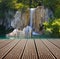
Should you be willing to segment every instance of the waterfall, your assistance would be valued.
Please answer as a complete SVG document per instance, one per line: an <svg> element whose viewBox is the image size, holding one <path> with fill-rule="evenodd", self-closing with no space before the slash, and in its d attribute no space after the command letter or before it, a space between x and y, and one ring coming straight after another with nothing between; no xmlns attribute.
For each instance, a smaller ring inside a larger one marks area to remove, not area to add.
<svg viewBox="0 0 60 59"><path fill-rule="evenodd" d="M21 22L21 18L20 20L21 16L21 12L20 11L16 11L16 13L12 22L11 21L11 26L15 28L20 28Z"/></svg>
<svg viewBox="0 0 60 59"><path fill-rule="evenodd" d="M35 11L36 8L31 8L30 11L30 27L33 28L33 20L35 19L33 19ZM40 34L33 31L32 34L33 35L38 35Z"/></svg>
<svg viewBox="0 0 60 59"><path fill-rule="evenodd" d="M33 24L33 18L34 14L33 16L35 9L36 8L31 8L30 11L30 25L32 28Z"/></svg>

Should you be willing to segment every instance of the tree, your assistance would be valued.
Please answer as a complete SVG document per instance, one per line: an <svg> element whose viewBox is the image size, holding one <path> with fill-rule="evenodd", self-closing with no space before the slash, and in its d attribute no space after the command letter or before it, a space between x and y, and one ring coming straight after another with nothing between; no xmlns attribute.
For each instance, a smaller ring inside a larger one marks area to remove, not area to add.
<svg viewBox="0 0 60 59"><path fill-rule="evenodd" d="M30 8L34 8L38 6L38 4L39 6L42 0L18 0L18 2L20 2L26 5Z"/></svg>
<svg viewBox="0 0 60 59"><path fill-rule="evenodd" d="M60 18L60 0L43 0L43 3L45 7L47 7L52 10L56 18Z"/></svg>
<svg viewBox="0 0 60 59"><path fill-rule="evenodd" d="M46 35L50 35L52 37L60 38L60 19L54 19L56 20L51 20L53 21L43 23L44 25Z"/></svg>
<svg viewBox="0 0 60 59"><path fill-rule="evenodd" d="M17 0L0 0L0 21L2 21L2 23L0 23L0 35L4 35L12 31L14 29L10 26L11 27L6 29L6 22L7 24L6 14L9 15L8 11L9 12L10 11L14 11L19 9L23 7L24 6L20 3L17 3ZM13 14L12 17L14 16ZM11 15L10 14L10 16L11 16ZM8 17L8 16L7 15L7 17Z"/></svg>
<svg viewBox="0 0 60 59"><path fill-rule="evenodd" d="M16 0L0 0L0 21L2 21L2 23L0 23L0 35L4 35L8 33L9 33L15 29L10 26L9 28L8 25L6 30L6 24L8 24L9 25L7 21L8 21L7 17L9 17L10 18L9 20L10 22L12 17L13 18L15 16L8 13L11 12L12 12L12 13L17 11L18 10L22 11L21 12L21 17L23 13L27 8L28 6L26 4L25 5L23 1L25 0L23 0L20 2L19 2ZM1 29L2 29L2 30L1 31Z"/></svg>

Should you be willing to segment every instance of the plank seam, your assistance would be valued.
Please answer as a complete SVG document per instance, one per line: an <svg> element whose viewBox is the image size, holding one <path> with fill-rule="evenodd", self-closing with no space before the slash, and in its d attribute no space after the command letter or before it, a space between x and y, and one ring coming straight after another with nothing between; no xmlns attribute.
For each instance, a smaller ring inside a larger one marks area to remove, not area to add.
<svg viewBox="0 0 60 59"><path fill-rule="evenodd" d="M48 40L48 41L58 48L60 49L60 47L59 47L54 43Z"/></svg>
<svg viewBox="0 0 60 59"><path fill-rule="evenodd" d="M47 46L42 40L41 41L47 48L51 53L53 57L54 56L55 59L57 59L57 58Z"/></svg>
<svg viewBox="0 0 60 59"><path fill-rule="evenodd" d="M23 49L21 56L20 55L18 59L22 59L23 54L26 46L27 45L27 41L29 40L27 40Z"/></svg>
<svg viewBox="0 0 60 59"><path fill-rule="evenodd" d="M15 40L13 40L9 42L0 48L0 49L4 47L13 41Z"/></svg>
<svg viewBox="0 0 60 59"><path fill-rule="evenodd" d="M20 41L20 40L10 49L8 49L7 53L2 56L1 59L4 59L7 54L17 45Z"/></svg>
<svg viewBox="0 0 60 59"><path fill-rule="evenodd" d="M37 55L38 59L39 59L39 54L38 53L37 46L35 40L34 41L35 48Z"/></svg>

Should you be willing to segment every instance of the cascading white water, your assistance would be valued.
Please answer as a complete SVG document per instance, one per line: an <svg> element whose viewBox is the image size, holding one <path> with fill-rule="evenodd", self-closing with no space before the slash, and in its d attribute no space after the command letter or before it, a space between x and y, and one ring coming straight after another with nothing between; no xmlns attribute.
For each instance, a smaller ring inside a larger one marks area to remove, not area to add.
<svg viewBox="0 0 60 59"><path fill-rule="evenodd" d="M11 25L14 29L15 27L14 31L6 35L8 36L6 37L10 36L12 37L13 36L17 37L21 36L23 34L19 35L21 34L19 33L24 33L17 28L20 28L21 22L21 18L20 20L21 16L21 12L20 11L16 11L16 13L12 22L11 21Z"/></svg>
<svg viewBox="0 0 60 59"><path fill-rule="evenodd" d="M33 27L33 20L35 19L33 19L35 11L36 8L30 8L30 27L33 28L32 25ZM32 34L33 35L39 35L39 34L33 31Z"/></svg>
<svg viewBox="0 0 60 59"><path fill-rule="evenodd" d="M16 13L14 17L14 19L11 23L11 26L15 28L19 28L21 24L21 18L20 20L21 16L21 12L20 11L16 11Z"/></svg>
<svg viewBox="0 0 60 59"><path fill-rule="evenodd" d="M33 15L35 11L35 8L30 8L30 24L31 28L33 24Z"/></svg>
<svg viewBox="0 0 60 59"><path fill-rule="evenodd" d="M33 22L33 18L34 14L33 16L35 9L36 8L30 8L30 24L26 26L23 30L25 33L26 38L27 37L31 37L32 30ZM29 25L30 25L30 26L29 27Z"/></svg>

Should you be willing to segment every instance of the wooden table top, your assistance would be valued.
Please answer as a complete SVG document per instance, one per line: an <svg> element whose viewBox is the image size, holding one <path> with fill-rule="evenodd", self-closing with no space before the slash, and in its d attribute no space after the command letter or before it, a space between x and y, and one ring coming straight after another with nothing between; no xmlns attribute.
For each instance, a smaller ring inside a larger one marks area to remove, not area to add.
<svg viewBox="0 0 60 59"><path fill-rule="evenodd" d="M34 39L36 40L32 39L14 39L10 40L0 40L0 59L60 59L60 39Z"/></svg>

